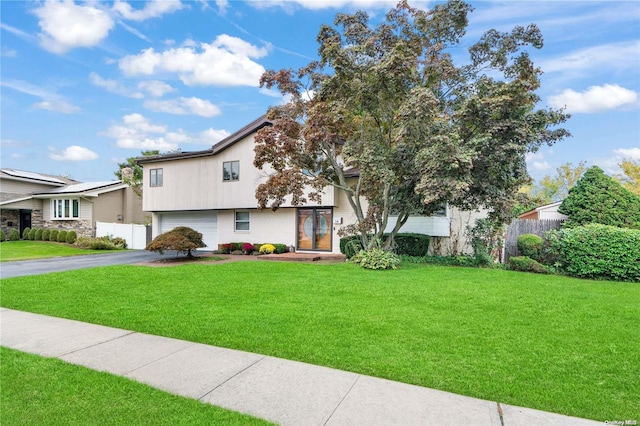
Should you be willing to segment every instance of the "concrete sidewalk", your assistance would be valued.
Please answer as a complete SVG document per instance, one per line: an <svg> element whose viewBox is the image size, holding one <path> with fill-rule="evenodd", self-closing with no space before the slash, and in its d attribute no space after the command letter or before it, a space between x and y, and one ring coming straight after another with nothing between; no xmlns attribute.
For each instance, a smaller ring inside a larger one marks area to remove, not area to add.
<svg viewBox="0 0 640 426"><path fill-rule="evenodd" d="M597 425L603 423L477 399L426 388L298 362L97 325L0 308L0 345L22 351L60 359L76 364L130 378L169 392L248 414L284 425L489 425L493 426L536 425Z"/></svg>

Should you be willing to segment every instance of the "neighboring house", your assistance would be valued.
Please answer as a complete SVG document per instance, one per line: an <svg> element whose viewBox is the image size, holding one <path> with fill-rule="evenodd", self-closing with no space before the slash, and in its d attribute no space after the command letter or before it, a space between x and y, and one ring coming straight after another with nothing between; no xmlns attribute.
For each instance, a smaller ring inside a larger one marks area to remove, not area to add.
<svg viewBox="0 0 640 426"><path fill-rule="evenodd" d="M24 228L41 228L75 230L79 236L94 236L96 221L123 223L142 223L144 219L141 199L127 185L120 181L82 183L68 178L4 168L0 170L0 226L7 235L10 229L17 229L21 236Z"/></svg>
<svg viewBox="0 0 640 426"><path fill-rule="evenodd" d="M562 203L562 201L558 201L553 203L537 207L533 209L523 213L518 216L519 219L542 220L565 220L569 217L558 212L558 208Z"/></svg>
<svg viewBox="0 0 640 426"><path fill-rule="evenodd" d="M219 244L234 242L270 243L280 243L295 247L298 251L312 251L340 253L338 232L346 225L355 223L356 218L343 191L337 190L333 186L326 187L320 203L310 202L304 206L294 206L286 202L276 212L269 209L258 210L255 195L256 187L267 179L268 171L257 169L254 165L254 138L256 131L271 124L264 115L205 151L175 153L137 159L144 170L143 185L143 211L152 213L152 236L155 237L178 226L188 226L202 233L208 250L216 250ZM465 220L459 211L447 208L438 215L430 217L412 217L400 232L414 232L449 238L452 234L452 228ZM452 241L442 244L443 250L459 252L467 243L456 240L454 245ZM469 220L477 214L468 212Z"/></svg>

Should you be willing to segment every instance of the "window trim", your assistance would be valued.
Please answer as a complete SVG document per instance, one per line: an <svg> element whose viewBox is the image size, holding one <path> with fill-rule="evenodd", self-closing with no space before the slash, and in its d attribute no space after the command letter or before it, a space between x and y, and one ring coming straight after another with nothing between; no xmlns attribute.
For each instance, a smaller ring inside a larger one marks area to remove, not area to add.
<svg viewBox="0 0 640 426"><path fill-rule="evenodd" d="M163 185L163 168L157 168L153 169L150 169L149 180L149 186L152 187L162 187Z"/></svg>
<svg viewBox="0 0 640 426"><path fill-rule="evenodd" d="M80 198L56 198L51 200L51 220L78 220L80 217Z"/></svg>
<svg viewBox="0 0 640 426"><path fill-rule="evenodd" d="M234 160L232 161L225 161L224 160L222 169L223 177L223 182L235 182L239 181L239 160ZM225 175L226 167L227 164L229 164L230 170L230 175L228 179L227 179ZM233 179L233 170L234 162L236 165L236 177L237 178Z"/></svg>
<svg viewBox="0 0 640 426"><path fill-rule="evenodd" d="M251 230L251 216L250 211L246 210L237 210L239 211L234 211L234 232L243 232L243 233L252 231ZM247 219L245 220L239 220L238 217L238 213L246 213L247 215ZM246 223L248 227L248 229L238 229L238 224L240 223Z"/></svg>

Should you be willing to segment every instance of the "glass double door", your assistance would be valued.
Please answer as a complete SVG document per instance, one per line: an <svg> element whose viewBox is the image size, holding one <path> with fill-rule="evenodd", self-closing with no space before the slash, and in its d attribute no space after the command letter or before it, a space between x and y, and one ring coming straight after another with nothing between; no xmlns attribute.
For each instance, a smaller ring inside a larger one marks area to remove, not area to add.
<svg viewBox="0 0 640 426"><path fill-rule="evenodd" d="M332 208L306 208L298 210L297 223L297 233L298 237L297 246L298 250L308 250L331 251L332 247Z"/></svg>

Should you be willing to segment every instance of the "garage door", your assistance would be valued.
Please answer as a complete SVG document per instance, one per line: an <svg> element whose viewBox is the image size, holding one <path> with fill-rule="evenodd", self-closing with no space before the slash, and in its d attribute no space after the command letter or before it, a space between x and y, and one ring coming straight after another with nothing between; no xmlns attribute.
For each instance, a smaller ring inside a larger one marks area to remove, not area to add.
<svg viewBox="0 0 640 426"><path fill-rule="evenodd" d="M161 233L167 232L179 226L187 226L203 234L203 242L207 245L207 250L217 250L218 241L217 226L217 213L210 211L197 211L193 212L176 212L160 213L159 220L158 232Z"/></svg>

